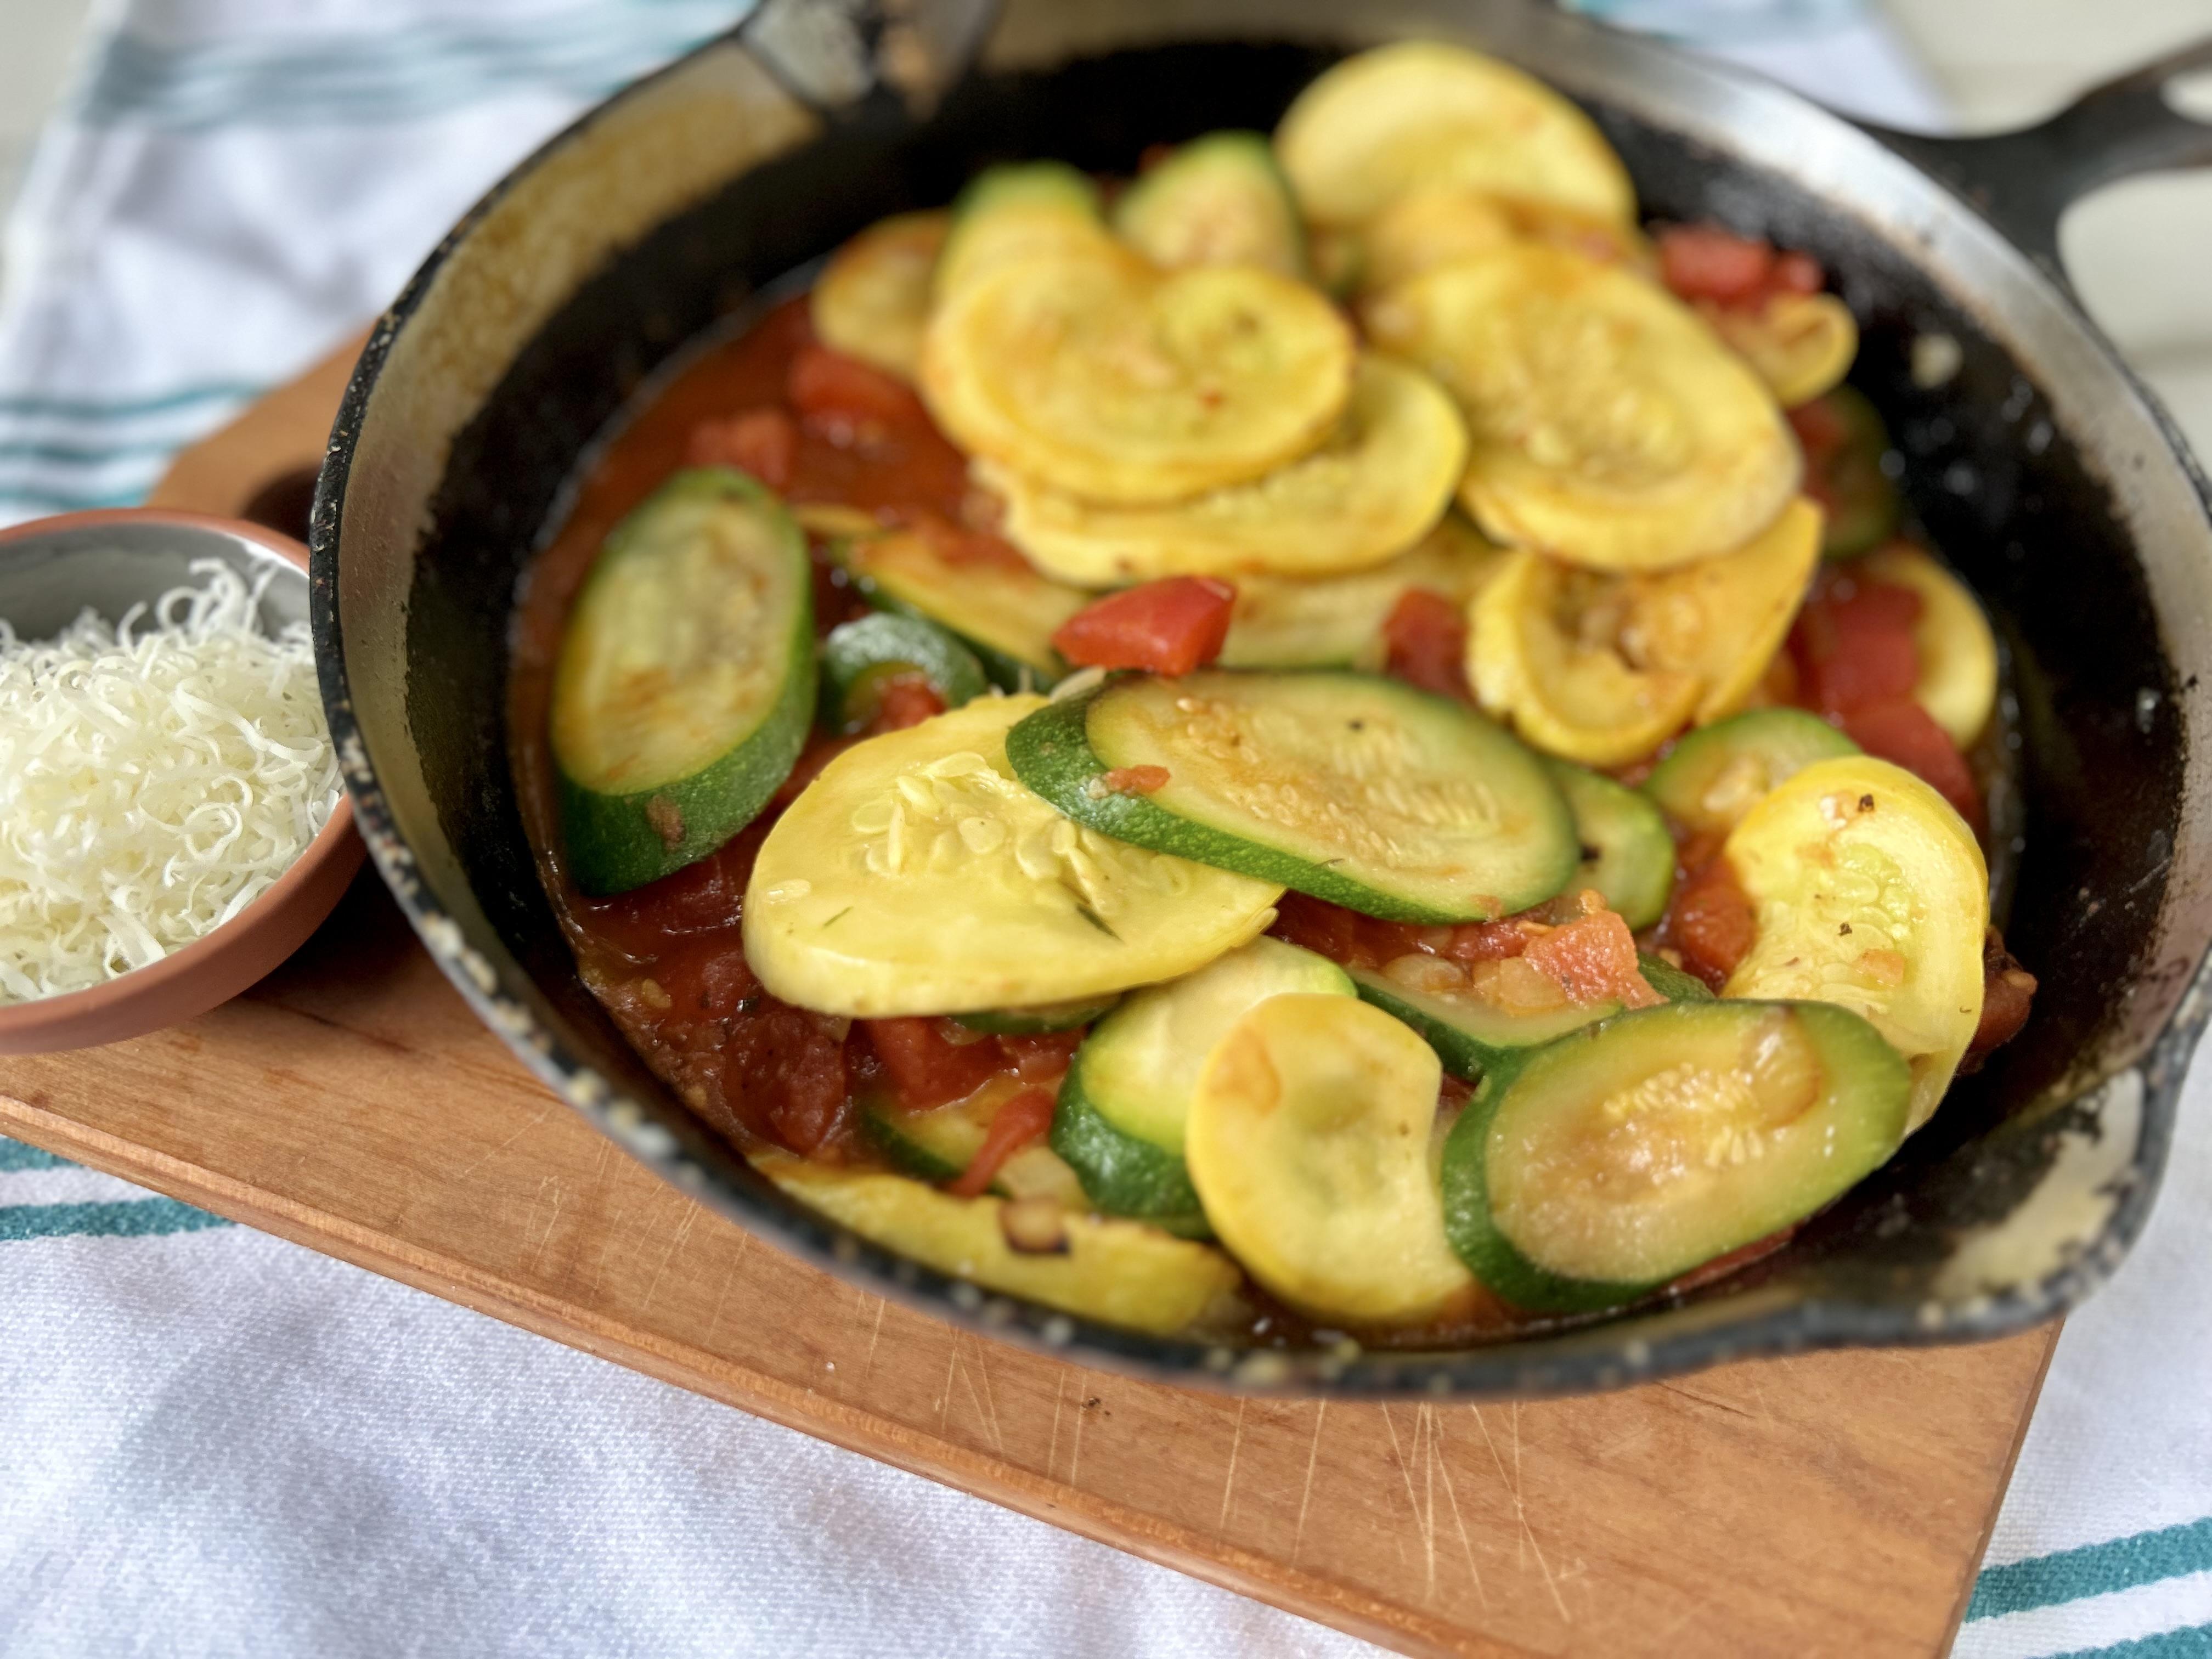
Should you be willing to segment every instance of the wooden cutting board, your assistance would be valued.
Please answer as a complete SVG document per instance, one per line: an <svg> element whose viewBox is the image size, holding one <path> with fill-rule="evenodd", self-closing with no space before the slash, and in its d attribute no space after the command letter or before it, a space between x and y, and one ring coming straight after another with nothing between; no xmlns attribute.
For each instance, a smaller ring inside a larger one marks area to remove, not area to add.
<svg viewBox="0 0 2212 1659"><path fill-rule="evenodd" d="M1956 1627L2055 1339L2053 1328L1978 1348L1837 1354L1735 1365L1621 1394L1526 1405L1242 1401L1120 1378L981 1340L824 1276L745 1233L633 1164L529 1076L440 977L374 874L366 870L338 910L295 958L242 998L182 1028L96 1051L0 1060L0 1131L797 1429L1410 1653L1938 1655ZM352 347L181 458L154 501L235 514L276 475L319 459Z"/></svg>

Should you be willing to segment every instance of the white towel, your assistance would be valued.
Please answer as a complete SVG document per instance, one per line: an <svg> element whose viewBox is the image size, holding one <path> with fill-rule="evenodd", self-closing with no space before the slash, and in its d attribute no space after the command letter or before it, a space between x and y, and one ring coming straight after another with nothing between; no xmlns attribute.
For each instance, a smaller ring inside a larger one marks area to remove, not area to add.
<svg viewBox="0 0 2212 1659"><path fill-rule="evenodd" d="M8 1142L0 1146L0 1655L804 1655L1353 1653L1363 1644ZM141 496L171 453L326 351L381 307L453 218L516 158L605 92L732 22L742 0L131 0L108 7L68 106L36 153L0 269L0 522ZM2069 1331L2000 1532L1962 1653L2038 1656L2203 1623L2212 1607L2212 1431L2201 1407L2212 1319L2185 1289L2193 1224L2212 1200L2212 1137L2193 1112L2158 1218L2135 1261ZM1888 119L1928 124L1938 111L1911 67L1854 0L1583 0L1583 9L1717 48Z"/></svg>

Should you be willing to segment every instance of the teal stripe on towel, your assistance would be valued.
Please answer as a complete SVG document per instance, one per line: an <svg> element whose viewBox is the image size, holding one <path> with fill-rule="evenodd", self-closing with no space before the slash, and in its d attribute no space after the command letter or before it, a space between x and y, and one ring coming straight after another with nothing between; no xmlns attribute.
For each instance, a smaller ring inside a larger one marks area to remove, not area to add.
<svg viewBox="0 0 2212 1659"><path fill-rule="evenodd" d="M181 388L165 393L112 398L70 398L34 395L0 395L0 416L83 422L108 422L158 414L215 402L244 403L259 396L267 387L243 383L221 383Z"/></svg>
<svg viewBox="0 0 2212 1659"><path fill-rule="evenodd" d="M2212 1659L2212 1625L2201 1625L2166 1632L2094 1650L2082 1650L2056 1656L2055 1659Z"/></svg>
<svg viewBox="0 0 2212 1659"><path fill-rule="evenodd" d="M224 1218L167 1198L155 1197L140 1200L0 1206L0 1243L73 1236L110 1237L153 1237L233 1225Z"/></svg>
<svg viewBox="0 0 2212 1659"><path fill-rule="evenodd" d="M2212 1516L2197 1521L1987 1569L1980 1574L1966 1619L1974 1620L2064 1603L2212 1570Z"/></svg>
<svg viewBox="0 0 2212 1659"><path fill-rule="evenodd" d="M68 1161L41 1149L11 1140L0 1139L0 1174L20 1171L40 1170L73 1166Z"/></svg>

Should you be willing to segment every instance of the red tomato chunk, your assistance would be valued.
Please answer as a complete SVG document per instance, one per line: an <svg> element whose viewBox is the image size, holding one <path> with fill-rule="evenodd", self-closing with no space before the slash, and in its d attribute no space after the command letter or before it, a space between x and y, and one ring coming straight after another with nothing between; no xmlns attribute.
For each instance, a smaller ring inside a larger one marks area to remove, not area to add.
<svg viewBox="0 0 2212 1659"><path fill-rule="evenodd" d="M693 429L687 447L687 460L693 465L728 465L747 472L771 489L781 491L790 484L800 437L796 423L784 410L766 407L744 411L727 419L704 422Z"/></svg>
<svg viewBox="0 0 2212 1659"><path fill-rule="evenodd" d="M1854 708L1842 717L1843 730L1868 753L1904 767L1936 789L1978 834L1982 823L1982 803L1970 767L1950 738L1919 703L1907 699Z"/></svg>
<svg viewBox="0 0 2212 1659"><path fill-rule="evenodd" d="M896 1018L865 1022L868 1037L896 1091L898 1105L908 1109L925 1109L964 1097L1003 1069L1004 1059L998 1044L987 1036L968 1032L950 1021L925 1018Z"/></svg>
<svg viewBox="0 0 2212 1659"><path fill-rule="evenodd" d="M973 1161L957 1179L948 1184L946 1190L956 1196L972 1198L981 1195L1010 1158L1043 1137L1050 1128L1054 1113L1054 1096L1044 1088L1026 1088L1006 1102L997 1113Z"/></svg>
<svg viewBox="0 0 2212 1659"><path fill-rule="evenodd" d="M830 431L872 426L884 427L924 422L928 418L917 395L909 386L877 368L811 343L799 349L792 361L787 385L787 398L808 422Z"/></svg>
<svg viewBox="0 0 2212 1659"><path fill-rule="evenodd" d="M1596 909L1528 941L1522 956L1562 987L1571 1001L1583 1005L1618 999L1628 1008L1652 1006L1662 1000L1643 978L1633 938L1621 915L1607 909Z"/></svg>
<svg viewBox="0 0 2212 1659"><path fill-rule="evenodd" d="M1053 635L1053 644L1068 661L1079 666L1145 670L1174 677L1190 673L1217 658L1226 638L1236 590L1228 583L1205 577L1176 577L1139 585L1103 598L1075 614Z"/></svg>
<svg viewBox="0 0 2212 1659"><path fill-rule="evenodd" d="M1757 940L1756 913L1733 867L1724 857L1714 856L1689 870L1677 885L1661 929L1661 939L1680 953L1683 967L1717 992Z"/></svg>
<svg viewBox="0 0 2212 1659"><path fill-rule="evenodd" d="M867 730L871 735L907 729L945 711L944 702L926 677L917 673L902 673L892 677L880 687L876 714Z"/></svg>
<svg viewBox="0 0 2212 1659"><path fill-rule="evenodd" d="M1385 623L1386 672L1420 689L1463 701L1469 698L1465 667L1468 630L1464 609L1434 590L1413 587L1402 593Z"/></svg>
<svg viewBox="0 0 2212 1659"><path fill-rule="evenodd" d="M1740 236L1715 225L1673 226L1659 233L1657 246L1663 282L1680 297L1691 301L1705 301L1729 307L1759 308L1778 293L1815 294L1826 286L1825 273L1818 262L1800 252L1780 253L1765 240Z"/></svg>

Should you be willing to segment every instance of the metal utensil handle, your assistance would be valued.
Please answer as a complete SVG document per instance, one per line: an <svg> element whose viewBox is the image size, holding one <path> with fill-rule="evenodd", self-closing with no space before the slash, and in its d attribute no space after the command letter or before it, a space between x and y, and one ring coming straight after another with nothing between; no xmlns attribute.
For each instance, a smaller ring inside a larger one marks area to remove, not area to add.
<svg viewBox="0 0 2212 1659"><path fill-rule="evenodd" d="M2002 231L2062 280L2057 238L2059 221L2067 206L2103 185L2141 173L2212 165L2212 125L2183 114L2168 99L2170 85L2184 74L2212 68L2212 38L2204 39L2092 89L2044 123L2015 132L1957 138L1909 134L1867 124L1869 131L1972 200Z"/></svg>

